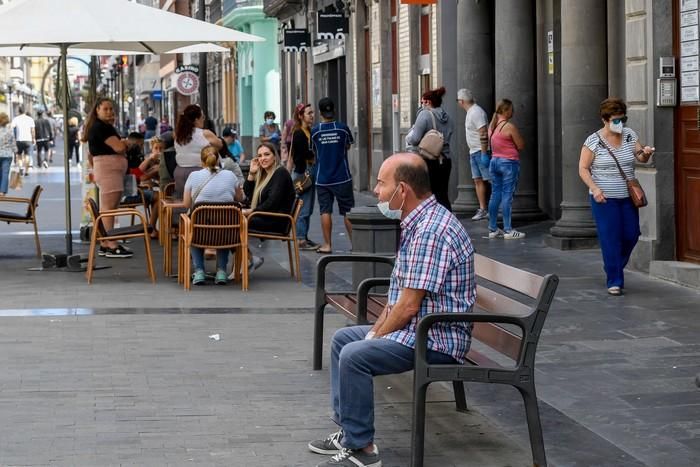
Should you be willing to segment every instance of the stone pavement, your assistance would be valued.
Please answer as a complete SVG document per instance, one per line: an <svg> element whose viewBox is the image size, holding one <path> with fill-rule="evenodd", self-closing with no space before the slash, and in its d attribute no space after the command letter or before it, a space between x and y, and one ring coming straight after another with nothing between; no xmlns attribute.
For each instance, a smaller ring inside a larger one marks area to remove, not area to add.
<svg viewBox="0 0 700 467"><path fill-rule="evenodd" d="M303 466L316 464L320 457L306 452L306 442L333 429L327 417L328 371L310 371L314 252L303 252L303 285L290 280L282 245L266 244L257 250L267 258L264 266L251 277L251 291L242 294L238 285L194 288L189 294L160 273L155 287L147 281L139 244L133 244L136 255L132 260L101 260L114 267L96 272L93 286L88 286L80 273L25 271L38 263L32 256L33 240L24 226L0 226L0 315L0 363L0 418L0 465L157 465ZM529 236L521 241L487 240L485 222L464 221L479 253L537 273L557 273L562 280L542 335L537 364L537 381L548 456L552 466L696 466L700 457L700 392L692 382L700 367L699 322L700 292L628 272L626 296L610 297L605 292L599 251L560 252L544 246L542 239L551 223L521 227ZM515 389L469 384L470 414L455 413L451 393L441 384L430 389L427 466L522 466L531 464L522 404ZM376 378L377 438L387 466L408 466L411 374ZM26 178L46 186L39 213L44 251L63 249L62 173L53 168ZM329 312L325 336L345 323L338 315ZM335 251L349 251L349 241L336 228ZM336 268L334 282L348 281L350 269ZM358 204L371 203L371 197L359 194ZM321 239L316 220L310 237Z"/></svg>

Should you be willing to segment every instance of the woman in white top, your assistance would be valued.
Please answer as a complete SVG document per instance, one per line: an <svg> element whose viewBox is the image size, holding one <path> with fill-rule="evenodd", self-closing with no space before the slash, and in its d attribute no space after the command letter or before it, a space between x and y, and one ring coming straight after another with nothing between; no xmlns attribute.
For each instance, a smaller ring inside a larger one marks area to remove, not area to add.
<svg viewBox="0 0 700 467"><path fill-rule="evenodd" d="M600 116L604 126L587 138L581 151L579 165L579 175L588 187L593 216L595 220L607 278L608 293L612 295L621 295L624 288L624 278L623 271L638 240L640 231L638 210L631 201L625 180L635 177L635 165L637 161L647 163L654 152L654 148L641 145L635 132L623 126L627 119L625 102L618 98L608 98L600 104ZM617 163L625 174L623 178Z"/></svg>
<svg viewBox="0 0 700 467"><path fill-rule="evenodd" d="M183 202L186 207L191 208L198 203L210 202L215 203L224 203L242 200L244 196L240 182L233 172L221 169L219 165L218 151L210 145L201 150L199 170L192 172L185 184ZM205 281L204 262L204 249L191 246L191 251L194 267L193 285L203 285ZM226 268L228 260L229 250L223 249L216 249L217 261L217 272L215 278L215 284L226 284L227 278Z"/></svg>
<svg viewBox="0 0 700 467"><path fill-rule="evenodd" d="M182 198L185 183L190 173L201 168L201 150L209 145L213 146L218 150L222 148L221 140L211 131L203 129L206 116L198 105L189 105L184 110L182 114L178 117L174 134L177 166L174 173L175 185L175 197Z"/></svg>

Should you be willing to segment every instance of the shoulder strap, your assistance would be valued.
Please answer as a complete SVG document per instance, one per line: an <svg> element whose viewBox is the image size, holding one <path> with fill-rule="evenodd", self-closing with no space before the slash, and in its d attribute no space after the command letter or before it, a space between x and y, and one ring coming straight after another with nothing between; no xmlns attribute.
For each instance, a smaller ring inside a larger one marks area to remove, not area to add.
<svg viewBox="0 0 700 467"><path fill-rule="evenodd" d="M433 129L437 130L437 128L436 119L434 114L432 110L429 110L429 112L431 116L432 121Z"/></svg>
<svg viewBox="0 0 700 467"><path fill-rule="evenodd" d="M599 139L599 144L603 146L609 153L615 162L621 176L624 180L628 180L626 175L623 170L618 160L611 149L604 141L600 134L597 131L596 133Z"/></svg>
<svg viewBox="0 0 700 467"><path fill-rule="evenodd" d="M194 205L198 196L204 188L220 171L218 171L211 174L210 174L209 178L202 183L195 191L192 196L192 205Z"/></svg>

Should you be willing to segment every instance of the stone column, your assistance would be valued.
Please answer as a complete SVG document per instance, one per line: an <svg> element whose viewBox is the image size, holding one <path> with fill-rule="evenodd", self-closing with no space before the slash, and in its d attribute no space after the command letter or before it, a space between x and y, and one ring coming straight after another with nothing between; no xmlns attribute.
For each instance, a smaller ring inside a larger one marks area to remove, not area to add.
<svg viewBox="0 0 700 467"><path fill-rule="evenodd" d="M538 206L537 197L538 180L537 175L537 128L538 118L537 113L535 55L535 7L534 0L498 0L495 4L495 100L507 98L513 101L514 111L513 121L523 136L526 146L520 154L520 179L513 203L513 219L522 222L539 220L545 216Z"/></svg>
<svg viewBox="0 0 700 467"><path fill-rule="evenodd" d="M607 97L608 86L606 30L606 0L561 0L561 118L562 140L562 190L561 217L550 231L551 235L544 240L550 246L562 249L587 248L597 245L596 231L590 208L588 190L578 176L578 163L582 145L588 135L600 127L599 103Z"/></svg>
<svg viewBox="0 0 700 467"><path fill-rule="evenodd" d="M457 89L467 88L472 91L478 104L490 115L492 114L494 98L493 94L494 86L493 69L494 65L491 46L493 39L490 2L459 1L457 9ZM453 162L459 157L458 172L457 198L452 205L454 213L461 216L471 216L479 206L469 164L469 152L465 139L464 121L465 113L459 106L455 115L455 132L451 147Z"/></svg>

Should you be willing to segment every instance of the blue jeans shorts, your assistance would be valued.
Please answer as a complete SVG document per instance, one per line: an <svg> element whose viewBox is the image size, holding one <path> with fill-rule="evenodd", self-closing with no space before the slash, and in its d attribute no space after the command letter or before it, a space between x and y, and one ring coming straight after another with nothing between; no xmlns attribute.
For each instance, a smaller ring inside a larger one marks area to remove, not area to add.
<svg viewBox="0 0 700 467"><path fill-rule="evenodd" d="M490 175L489 164L483 164L481 157L481 151L471 154L470 155L470 160L472 179L481 178L486 181L489 181L491 177Z"/></svg>
<svg viewBox="0 0 700 467"><path fill-rule="evenodd" d="M334 198L337 199L339 214L345 216L355 205L352 181L348 181L340 184L324 186L318 185L316 187L320 213L323 214L333 214L333 204Z"/></svg>

